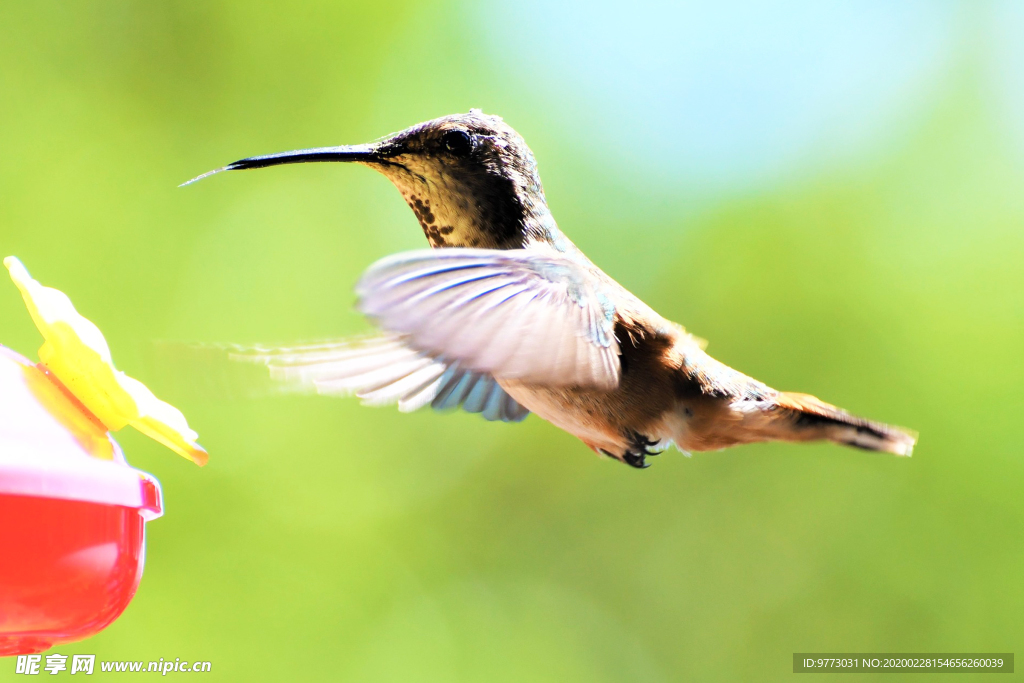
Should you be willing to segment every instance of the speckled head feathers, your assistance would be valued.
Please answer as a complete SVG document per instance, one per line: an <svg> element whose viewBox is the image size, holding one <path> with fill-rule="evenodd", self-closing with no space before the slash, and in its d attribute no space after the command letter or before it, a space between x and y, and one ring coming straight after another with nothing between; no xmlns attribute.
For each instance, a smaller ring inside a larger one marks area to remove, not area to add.
<svg viewBox="0 0 1024 683"><path fill-rule="evenodd" d="M364 162L377 168L396 185L418 218L432 246L470 246L504 248L521 246L538 220L549 216L533 154L521 136L500 118L474 109L467 113L451 115L418 124L378 142L382 160Z"/></svg>

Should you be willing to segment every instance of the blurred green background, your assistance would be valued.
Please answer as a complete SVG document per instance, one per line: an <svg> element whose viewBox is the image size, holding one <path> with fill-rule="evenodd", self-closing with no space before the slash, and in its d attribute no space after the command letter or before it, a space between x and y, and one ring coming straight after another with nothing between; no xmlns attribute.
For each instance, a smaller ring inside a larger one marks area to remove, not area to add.
<svg viewBox="0 0 1024 683"><path fill-rule="evenodd" d="M135 433L118 436L130 460L163 481L167 515L150 525L146 572L134 603L107 631L59 653L95 653L102 659L212 660L211 680L505 681L776 680L789 678L794 651L1022 651L1024 472L1020 423L1024 404L1024 6L1014 2L682 3L290 2L127 0L68 2L0 3L0 252L19 256L37 279L63 290L106 333L118 365L183 410L212 456L202 471ZM505 426L464 414L400 413L316 396L246 396L222 387L211 368L156 342L282 342L347 335L368 327L352 309L352 286L365 266L387 253L426 246L414 217L384 178L360 166L308 165L222 175L179 190L179 182L240 157L303 147L367 141L422 120L475 107L501 115L530 141L559 224L593 260L668 317L708 340L714 356L778 388L810 392L866 416L915 428L922 437L912 460L822 445L760 445L686 458L670 450L643 473L594 457L581 443L536 418ZM14 286L0 286L1 342L31 356L40 342Z"/></svg>

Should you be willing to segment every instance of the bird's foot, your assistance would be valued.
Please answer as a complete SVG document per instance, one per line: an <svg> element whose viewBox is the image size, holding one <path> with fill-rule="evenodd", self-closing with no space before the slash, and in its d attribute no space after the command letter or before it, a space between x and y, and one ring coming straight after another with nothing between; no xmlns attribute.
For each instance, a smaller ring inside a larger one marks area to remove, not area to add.
<svg viewBox="0 0 1024 683"><path fill-rule="evenodd" d="M647 456L658 456L663 451L656 449L660 442L651 439L637 432L631 432L627 435L628 441L628 448L622 455L617 457L624 463L638 469L645 469L651 465L646 460Z"/></svg>
<svg viewBox="0 0 1024 683"><path fill-rule="evenodd" d="M634 468L641 469L646 469L651 465L646 460L646 453L625 452L621 458L624 463Z"/></svg>

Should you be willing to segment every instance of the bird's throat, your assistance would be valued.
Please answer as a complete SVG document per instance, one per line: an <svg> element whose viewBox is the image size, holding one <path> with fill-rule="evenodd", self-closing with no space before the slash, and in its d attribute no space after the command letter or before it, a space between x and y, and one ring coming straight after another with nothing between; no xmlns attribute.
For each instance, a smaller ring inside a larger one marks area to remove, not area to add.
<svg viewBox="0 0 1024 683"><path fill-rule="evenodd" d="M415 159L412 163L385 167L378 169L392 181L414 213L432 248L465 247L500 249L523 248L529 240L533 227L541 221L541 216L551 216L542 196L527 198L511 179L490 177L460 177L456 174L440 172L433 168L417 168Z"/></svg>

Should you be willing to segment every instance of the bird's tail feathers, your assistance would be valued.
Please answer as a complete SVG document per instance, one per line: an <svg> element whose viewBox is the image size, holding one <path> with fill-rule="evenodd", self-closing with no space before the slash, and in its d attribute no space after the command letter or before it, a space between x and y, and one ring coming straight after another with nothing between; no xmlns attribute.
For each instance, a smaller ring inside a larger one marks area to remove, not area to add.
<svg viewBox="0 0 1024 683"><path fill-rule="evenodd" d="M906 429L860 418L810 395L805 394L781 392L775 400L776 410L783 411L778 420L773 421L778 429L778 439L793 441L823 439L866 450L884 452L900 456L911 456L918 434Z"/></svg>

